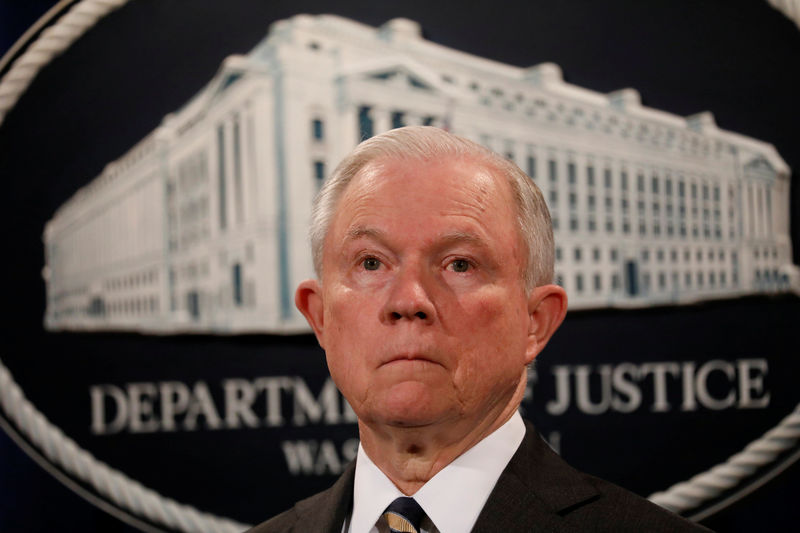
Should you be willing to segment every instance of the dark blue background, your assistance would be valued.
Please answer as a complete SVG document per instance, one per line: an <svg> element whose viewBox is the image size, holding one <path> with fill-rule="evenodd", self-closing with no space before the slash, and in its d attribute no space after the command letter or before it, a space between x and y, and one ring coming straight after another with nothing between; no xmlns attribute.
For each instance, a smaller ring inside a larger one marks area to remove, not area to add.
<svg viewBox="0 0 800 533"><path fill-rule="evenodd" d="M421 22L427 38L455 48L520 66L546 61L559 63L569 81L601 92L629 86L639 89L645 105L685 115L711 108L719 125L773 143L792 169L800 168L800 137L798 133L797 73L800 66L800 36L795 26L760 0L724 2L626 1L602 2L572 0L557 2L435 4L411 1L366 7L355 2L305 4L308 12L334 12L376 25L401 15ZM151 130L165 113L178 108L211 77L226 54L246 51L266 33L268 21L296 13L297 2L249 2L254 19L266 22L234 29L234 18L217 17L211 27L205 15L206 2L193 2L182 17L153 28L150 22L177 5L175 1L138 0L126 7L126 27L102 23L69 51L79 57L97 55L97 44L113 38L130 45L85 74L107 78L101 94L76 90L85 81L57 61L36 80L27 99L51 104L37 120L23 122L12 112L0 132L0 149L33 141L48 121L58 121L67 108L93 108L102 118L95 131L72 131L46 148L51 156L43 162L38 154L0 154L1 176L49 175L48 181L9 180L3 210L7 249L15 251L5 298L17 317L4 325L5 346L1 356L21 382L40 384L25 391L38 407L59 402L49 385L84 389L94 376L59 385L70 365L50 351L55 344L74 357L102 354L104 344L117 351L121 340L112 336L49 335L41 331L43 301L41 233L43 221L80 185L75 176L89 178ZM798 399L790 383L797 374L796 348L791 325L797 323L797 300L785 300L783 337L764 339L766 345L739 343L727 336L723 342L692 320L694 309L653 311L642 318L622 313L575 313L542 357L543 365L576 361L607 362L615 346L593 342L612 325L625 335L624 345L635 348L648 347L651 356L664 361L688 344L700 355L717 353L747 356L755 349L784 355L771 385L790 394L773 400L790 408ZM124 531L130 528L72 493L44 472L0 431L0 531ZM800 518L795 500L800 491L800 471L796 464L770 483L704 523L720 531L784 530ZM275 344L276 340L262 337L222 340L199 337L160 342L160 350L189 354L200 344L209 360L233 346L243 368L251 368L261 346ZM0 43L5 50L52 2L0 2ZM773 302L757 299L701 308L697 314L718 313L717 329L747 310L754 313ZM152 339L131 336L123 339L130 357L140 361L143 375L148 375L147 354L157 357ZM606 454L607 462L597 463L588 447L572 453L578 466L597 465L594 472L613 479L618 459ZM741 449L731 413L719 415L723 456ZM289 342L308 355L310 373L324 372L312 338L301 337ZM800 188L795 177L792 195L795 263L800 256L798 203ZM119 95L133 82L152 91L121 109ZM153 57L166 47L182 59L167 70L153 68ZM658 328L682 332L658 351L651 336ZM38 369L25 365L26 354L33 352L50 370L49 376L33 379ZM696 464L707 465L705 459L688 452L679 468L697 474ZM87 430L80 420L57 421L71 436ZM737 331L769 329L769 319L760 324L744 322ZM66 83L74 100L67 101L50 89ZM745 420L741 427L772 427L774 420ZM657 428L644 428L644 434L658 435ZM540 419L540 429L547 430L548 420ZM180 485L185 479L161 481ZM180 355L169 363L180 366ZM8 139L10 130L21 139ZM145 31L149 39L137 39Z"/></svg>

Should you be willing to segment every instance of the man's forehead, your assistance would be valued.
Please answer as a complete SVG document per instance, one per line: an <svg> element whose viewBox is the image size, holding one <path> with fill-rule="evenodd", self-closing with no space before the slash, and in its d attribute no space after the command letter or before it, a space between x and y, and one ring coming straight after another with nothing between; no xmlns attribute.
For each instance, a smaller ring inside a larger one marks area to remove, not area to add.
<svg viewBox="0 0 800 533"><path fill-rule="evenodd" d="M410 156L385 156L374 159L368 162L356 172L342 193L337 211L342 208L342 201L345 197L360 196L368 194L383 183L396 179L406 179L413 175L421 176L432 183L450 181L450 189L441 191L443 195L455 194L471 188L484 195L493 194L503 194L510 190L508 179L504 177L501 171L484 159L471 154L447 154L439 157L421 158ZM459 175L459 181L455 183L448 179Z"/></svg>
<svg viewBox="0 0 800 533"><path fill-rule="evenodd" d="M431 245L463 244L486 245L486 215L496 221L505 219L516 226L514 203L507 179L484 162L470 157L447 156L442 158L427 160L420 159L380 158L365 165L354 176L338 202L329 236L336 235L336 244L329 241L329 245L339 246L348 242L365 239L387 243L392 240L387 222L409 217L407 229L416 225L419 238L424 238ZM449 220L439 231L428 232L425 218L431 222ZM417 216L411 215L416 210Z"/></svg>

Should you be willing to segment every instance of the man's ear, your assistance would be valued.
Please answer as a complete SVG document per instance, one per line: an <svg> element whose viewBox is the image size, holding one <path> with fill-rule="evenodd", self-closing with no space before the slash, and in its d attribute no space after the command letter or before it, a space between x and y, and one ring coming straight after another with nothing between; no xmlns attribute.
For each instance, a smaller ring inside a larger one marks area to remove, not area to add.
<svg viewBox="0 0 800 533"><path fill-rule="evenodd" d="M567 307L567 296L565 290L557 285L550 284L537 287L531 291L528 300L528 310L530 321L528 336L528 344L526 352L526 364L530 364L542 350L565 318Z"/></svg>
<svg viewBox="0 0 800 533"><path fill-rule="evenodd" d="M304 316L314 331L320 346L324 349L323 333L324 329L324 312L323 299L321 287L317 280L310 279L300 283L295 294L295 304L298 309Z"/></svg>

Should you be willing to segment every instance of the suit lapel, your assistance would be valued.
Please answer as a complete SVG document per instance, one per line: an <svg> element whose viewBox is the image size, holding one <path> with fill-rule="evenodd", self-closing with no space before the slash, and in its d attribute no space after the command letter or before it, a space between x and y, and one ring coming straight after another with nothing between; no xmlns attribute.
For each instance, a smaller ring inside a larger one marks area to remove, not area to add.
<svg viewBox="0 0 800 533"><path fill-rule="evenodd" d="M598 491L547 446L530 423L526 422L526 434L522 443L503 472L479 516L473 529L473 533L505 533L509 531L524 531L534 533L553 533L562 530L562 516L599 496ZM299 533L341 533L344 522L351 512L355 469L354 461L331 488L315 496L298 503L294 508L297 518L292 531Z"/></svg>
<svg viewBox="0 0 800 533"><path fill-rule="evenodd" d="M318 532L323 533L341 533L344 522L351 512L353 493L355 466L353 461L333 486L320 494L297 503L294 509L298 518L292 530L298 533Z"/></svg>
<svg viewBox="0 0 800 533"><path fill-rule="evenodd" d="M597 497L599 493L544 443L532 425L526 422L526 435L521 445L503 472L476 522L473 533L488 533L512 531L555 532L561 529L563 514L576 507Z"/></svg>

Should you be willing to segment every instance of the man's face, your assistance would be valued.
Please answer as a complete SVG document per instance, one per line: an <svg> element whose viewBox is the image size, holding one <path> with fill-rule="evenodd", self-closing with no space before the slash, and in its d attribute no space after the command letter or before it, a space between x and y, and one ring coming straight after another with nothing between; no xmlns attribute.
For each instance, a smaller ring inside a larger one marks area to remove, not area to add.
<svg viewBox="0 0 800 533"><path fill-rule="evenodd" d="M331 375L363 423L416 427L458 421L478 426L518 403L524 387L525 367L544 345L532 331L531 301L522 282L526 251L518 230L515 206L508 183L472 161L464 158L430 162L383 160L362 170L345 190L324 243L322 285L310 281L298 289L297 304L307 316L325 350Z"/></svg>

